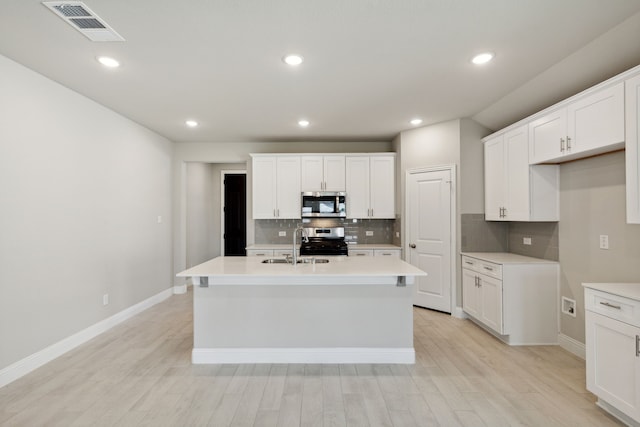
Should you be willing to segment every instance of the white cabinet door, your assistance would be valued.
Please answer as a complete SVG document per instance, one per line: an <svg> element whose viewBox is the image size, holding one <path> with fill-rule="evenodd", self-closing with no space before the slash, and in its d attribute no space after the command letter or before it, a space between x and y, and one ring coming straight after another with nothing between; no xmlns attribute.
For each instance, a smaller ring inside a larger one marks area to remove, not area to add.
<svg viewBox="0 0 640 427"><path fill-rule="evenodd" d="M502 281L485 275L478 275L479 279L479 295L481 311L478 318L482 322L487 326L499 333L503 335L503 310Z"/></svg>
<svg viewBox="0 0 640 427"><path fill-rule="evenodd" d="M254 219L269 219L276 218L276 186L277 178L276 180L277 156L261 156L259 157L254 157L252 161L252 210Z"/></svg>
<svg viewBox="0 0 640 427"><path fill-rule="evenodd" d="M528 138L528 126L523 126L508 132L504 136L505 158L504 168L505 172L504 182L506 186L505 193L505 203L504 218L510 221L530 221L530 194Z"/></svg>
<svg viewBox="0 0 640 427"><path fill-rule="evenodd" d="M493 139L485 141L484 146L485 172L485 220L502 220L502 208L506 205L505 200L506 190L505 192L506 179L505 175L504 142L504 137L501 135Z"/></svg>
<svg viewBox="0 0 640 427"><path fill-rule="evenodd" d="M323 163L324 187L324 191L346 191L345 178L345 155L332 155L330 156L324 156Z"/></svg>
<svg viewBox="0 0 640 427"><path fill-rule="evenodd" d="M315 155L313 156L301 156L301 191L345 191L345 155Z"/></svg>
<svg viewBox="0 0 640 427"><path fill-rule="evenodd" d="M531 164L541 163L561 157L566 149L567 123L567 112L566 108L561 108L529 123L529 160Z"/></svg>
<svg viewBox="0 0 640 427"><path fill-rule="evenodd" d="M462 268L462 275L463 310L472 317L479 319L480 315L480 308L479 293L477 277L477 273L471 270Z"/></svg>
<svg viewBox="0 0 640 427"><path fill-rule="evenodd" d="M274 256L274 252L273 250L265 249L260 250L258 249L248 249L246 252L247 256L253 256L268 257L272 257Z"/></svg>
<svg viewBox="0 0 640 427"><path fill-rule="evenodd" d="M289 219L296 219L301 218L301 189L300 184L301 168L300 157L294 156L277 156L276 191L276 213L278 218Z"/></svg>
<svg viewBox="0 0 640 427"><path fill-rule="evenodd" d="M370 186L369 175L369 156L346 156L346 186L347 218L368 218L370 210L369 201L369 190Z"/></svg>
<svg viewBox="0 0 640 427"><path fill-rule="evenodd" d="M371 249L349 249L348 253L350 257L351 256L355 256L359 257L364 256L373 256L375 252Z"/></svg>
<svg viewBox="0 0 640 427"><path fill-rule="evenodd" d="M600 90L594 93L568 105L568 130L565 153L570 155L624 142L624 84L620 83L612 87Z"/></svg>
<svg viewBox="0 0 640 427"><path fill-rule="evenodd" d="M585 315L586 325L586 365L587 389L628 416L636 420L640 419L640 360L637 355L640 328L622 322L587 310Z"/></svg>
<svg viewBox="0 0 640 427"><path fill-rule="evenodd" d="M324 186L324 167L323 156L301 156L301 191L322 191Z"/></svg>
<svg viewBox="0 0 640 427"><path fill-rule="evenodd" d="M395 219L395 156L372 156L370 159L370 218Z"/></svg>
<svg viewBox="0 0 640 427"><path fill-rule="evenodd" d="M640 75L639 75L625 81L625 100L626 104L625 108L626 120L626 150L625 154L626 162L626 191L627 213L627 223L640 224Z"/></svg>

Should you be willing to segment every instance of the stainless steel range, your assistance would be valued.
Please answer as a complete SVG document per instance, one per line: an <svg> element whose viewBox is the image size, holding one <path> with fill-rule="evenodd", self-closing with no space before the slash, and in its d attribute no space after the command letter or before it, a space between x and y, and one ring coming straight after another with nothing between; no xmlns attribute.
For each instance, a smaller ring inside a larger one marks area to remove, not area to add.
<svg viewBox="0 0 640 427"><path fill-rule="evenodd" d="M344 237L344 227L323 227L313 228L304 228L309 241L302 241L300 249L300 255L348 255L348 247Z"/></svg>

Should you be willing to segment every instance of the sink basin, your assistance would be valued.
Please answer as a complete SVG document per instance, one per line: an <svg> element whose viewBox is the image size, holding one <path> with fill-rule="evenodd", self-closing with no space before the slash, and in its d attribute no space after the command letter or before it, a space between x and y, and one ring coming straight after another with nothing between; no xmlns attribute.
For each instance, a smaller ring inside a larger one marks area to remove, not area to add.
<svg viewBox="0 0 640 427"><path fill-rule="evenodd" d="M315 264L328 263L330 260L323 258L301 258L297 260L297 263L312 263L310 264L317 263ZM287 264L291 262L284 258L271 258L269 259L264 259L261 263L270 264Z"/></svg>
<svg viewBox="0 0 640 427"><path fill-rule="evenodd" d="M274 258L272 259L266 259L262 261L262 263L269 264L285 264L289 263L286 259L282 258Z"/></svg>

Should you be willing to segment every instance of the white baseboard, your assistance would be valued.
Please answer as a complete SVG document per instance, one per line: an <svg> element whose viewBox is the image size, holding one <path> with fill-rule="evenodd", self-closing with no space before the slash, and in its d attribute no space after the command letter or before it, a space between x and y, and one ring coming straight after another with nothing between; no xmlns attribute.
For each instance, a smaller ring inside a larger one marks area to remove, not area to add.
<svg viewBox="0 0 640 427"><path fill-rule="evenodd" d="M192 364L235 364L258 363L324 363L328 364L347 363L372 363L411 364L415 363L415 352L413 348L226 348L222 349L212 348L193 348L192 353Z"/></svg>
<svg viewBox="0 0 640 427"><path fill-rule="evenodd" d="M468 315L464 312L462 307L458 306L455 306L451 314L452 316L453 317L463 319L469 318L468 317Z"/></svg>
<svg viewBox="0 0 640 427"><path fill-rule="evenodd" d="M585 344L578 341L566 335L559 333L558 336L558 342L561 347L562 348L584 360L586 357L586 351Z"/></svg>
<svg viewBox="0 0 640 427"><path fill-rule="evenodd" d="M173 290L173 294L185 294L187 291L187 284L183 284L181 285L174 285Z"/></svg>
<svg viewBox="0 0 640 427"><path fill-rule="evenodd" d="M155 295L87 328L57 342L23 359L8 366L0 371L0 387L3 387L62 355L112 328L122 322L140 313L158 303L163 301L172 295L173 290L169 288Z"/></svg>

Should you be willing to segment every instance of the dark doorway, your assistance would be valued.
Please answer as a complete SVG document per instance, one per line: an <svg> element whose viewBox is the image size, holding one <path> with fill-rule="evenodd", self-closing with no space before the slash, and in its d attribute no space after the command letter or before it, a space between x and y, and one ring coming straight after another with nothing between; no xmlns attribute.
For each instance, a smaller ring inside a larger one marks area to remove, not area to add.
<svg viewBox="0 0 640 427"><path fill-rule="evenodd" d="M224 232L223 236L224 242L224 256L245 256L246 238L246 174L224 174Z"/></svg>

